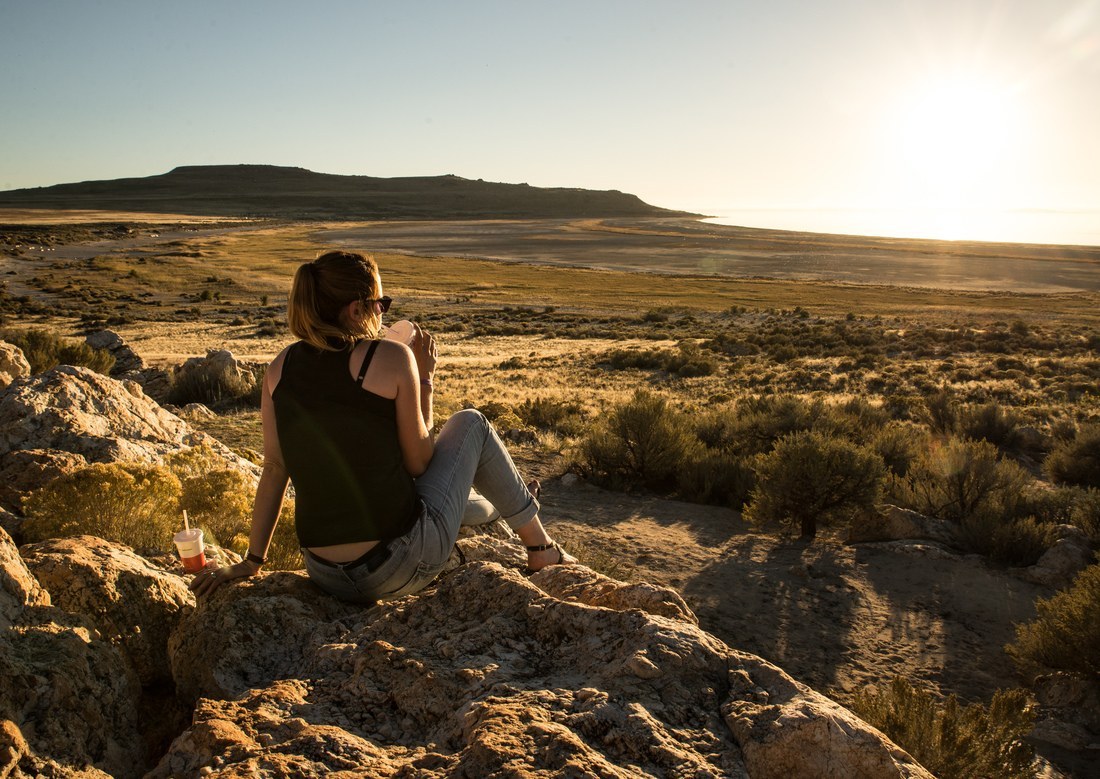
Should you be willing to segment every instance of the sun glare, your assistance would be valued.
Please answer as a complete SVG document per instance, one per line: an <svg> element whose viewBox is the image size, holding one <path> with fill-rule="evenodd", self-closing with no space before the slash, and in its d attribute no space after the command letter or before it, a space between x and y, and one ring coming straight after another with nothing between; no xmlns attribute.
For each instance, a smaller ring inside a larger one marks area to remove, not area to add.
<svg viewBox="0 0 1100 779"><path fill-rule="evenodd" d="M901 99L894 113L893 127L889 130L891 166L899 180L894 183L896 205L907 207L944 208L989 208L1009 205L1014 157L1020 151L1022 136L1021 118L1012 91L989 80L958 74L925 84Z"/></svg>

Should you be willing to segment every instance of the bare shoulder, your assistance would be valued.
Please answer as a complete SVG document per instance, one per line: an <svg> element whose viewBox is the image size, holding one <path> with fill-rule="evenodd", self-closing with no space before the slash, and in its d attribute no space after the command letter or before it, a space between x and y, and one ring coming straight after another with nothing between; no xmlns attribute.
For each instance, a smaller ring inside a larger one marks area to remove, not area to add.
<svg viewBox="0 0 1100 779"><path fill-rule="evenodd" d="M395 365L406 363L413 359L412 352L410 347L398 341L386 339L381 339L375 357L384 360Z"/></svg>
<svg viewBox="0 0 1100 779"><path fill-rule="evenodd" d="M283 349L271 362L268 366L265 373L264 380L269 392L273 391L281 377L281 371L287 354L293 345L293 343Z"/></svg>

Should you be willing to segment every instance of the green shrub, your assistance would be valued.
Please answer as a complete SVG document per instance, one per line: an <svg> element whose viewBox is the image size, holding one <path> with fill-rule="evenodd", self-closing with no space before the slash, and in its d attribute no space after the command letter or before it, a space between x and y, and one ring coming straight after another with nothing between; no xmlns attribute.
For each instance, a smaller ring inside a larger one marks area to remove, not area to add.
<svg viewBox="0 0 1100 779"><path fill-rule="evenodd" d="M979 515L1019 516L1019 508L1031 480L1025 471L1014 463L999 460L997 449L990 443L950 439L945 443L932 445L912 464L899 498L905 506L927 515L958 522Z"/></svg>
<svg viewBox="0 0 1100 779"><path fill-rule="evenodd" d="M698 437L708 446L744 456L769 452L779 439L790 433L811 429L823 410L819 402L810 403L794 396L768 395L743 400L732 409L722 409L705 416L697 426Z"/></svg>
<svg viewBox="0 0 1100 779"><path fill-rule="evenodd" d="M684 416L670 407L664 398L644 390L637 390L630 401L614 409L590 430L578 446L579 467L589 477L614 487L643 486L653 490L667 492L676 486L678 468L698 445Z"/></svg>
<svg viewBox="0 0 1100 779"><path fill-rule="evenodd" d="M688 501L713 505L723 505L740 510L748 499L754 484L755 476L751 462L722 451L700 447L682 464L677 474L677 490L680 497Z"/></svg>
<svg viewBox="0 0 1100 779"><path fill-rule="evenodd" d="M943 435L948 435L954 432L958 418L958 409L953 393L946 387L930 395L925 398L924 420L933 432Z"/></svg>
<svg viewBox="0 0 1100 779"><path fill-rule="evenodd" d="M1057 539L1054 527L1030 517L1021 518L1005 517L986 512L962 518L960 525L960 541L967 550L987 556L993 561L1008 566L1025 567L1035 564Z"/></svg>
<svg viewBox="0 0 1100 779"><path fill-rule="evenodd" d="M84 534L94 535L141 550L173 551L172 536L182 525L182 510L187 510L191 525L203 528L205 540L243 555L247 550L255 488L247 477L228 467L210 447L196 447L170 455L164 466L132 463L93 464L54 480L25 498L24 506L28 519L24 526L29 541ZM268 569L301 568L292 503L284 511L268 552Z"/></svg>
<svg viewBox="0 0 1100 779"><path fill-rule="evenodd" d="M888 470L895 476L905 477L927 443L927 435L922 429L910 424L899 422L890 422L875 432L870 442L870 446L882 459Z"/></svg>
<svg viewBox="0 0 1100 779"><path fill-rule="evenodd" d="M584 410L580 403L541 398L525 399L516 409L516 414L528 425L543 430L551 430L563 435L576 436L582 432L586 424Z"/></svg>
<svg viewBox="0 0 1100 779"><path fill-rule="evenodd" d="M1074 439L1057 444L1046 459L1045 467L1052 480L1058 483L1075 485L1083 487L1100 488L1100 425L1092 424L1081 428Z"/></svg>
<svg viewBox="0 0 1100 779"><path fill-rule="evenodd" d="M1005 648L1025 673L1038 673L1048 668L1085 674L1092 677L1100 673L1100 565L1092 565L1081 572L1070 587L1048 599L1036 600L1037 618L1032 622L1016 626L1016 641Z"/></svg>
<svg viewBox="0 0 1100 779"><path fill-rule="evenodd" d="M171 547L171 537L179 523L177 507L181 492L180 482L168 469L158 466L128 463L91 464L54 480L24 499L24 508L28 518L24 526L28 540L37 541L55 537L89 534L140 549L166 550Z"/></svg>
<svg viewBox="0 0 1100 779"><path fill-rule="evenodd" d="M192 403L201 403L211 408L226 408L243 405L259 407L262 390L263 376L253 376L249 374L240 374L229 366L206 362L180 365L171 375L171 383L168 394L168 402L178 406L183 406Z"/></svg>
<svg viewBox="0 0 1100 779"><path fill-rule="evenodd" d="M1033 726L1034 714L1023 690L997 691L988 708L979 704L961 705L953 694L940 705L929 692L917 688L901 677L896 677L887 688L857 693L851 707L860 717L884 733L940 779L971 779L975 777L996 777L1000 779L1028 779L1032 777L1033 749L1023 740Z"/></svg>
<svg viewBox="0 0 1100 779"><path fill-rule="evenodd" d="M65 339L45 330L36 329L28 330L13 330L0 331L0 339L13 344L22 350L30 366L32 374L37 374L51 369L60 364L86 367L105 375L109 373L115 362L114 356L107 350L93 349L87 343Z"/></svg>
<svg viewBox="0 0 1100 779"><path fill-rule="evenodd" d="M1010 411L1006 411L1001 405L994 401L977 407L968 407L959 412L956 421L956 428L959 435L964 438L987 441L1003 452L1009 452L1017 450L1020 444L1020 421L1018 415Z"/></svg>
<svg viewBox="0 0 1100 779"><path fill-rule="evenodd" d="M886 469L880 457L868 449L812 431L802 431L784 436L769 454L758 457L756 468L756 483L745 511L746 520L762 523L775 522L799 526L802 538L816 535L817 522L850 518L856 512L870 509L879 497Z"/></svg>

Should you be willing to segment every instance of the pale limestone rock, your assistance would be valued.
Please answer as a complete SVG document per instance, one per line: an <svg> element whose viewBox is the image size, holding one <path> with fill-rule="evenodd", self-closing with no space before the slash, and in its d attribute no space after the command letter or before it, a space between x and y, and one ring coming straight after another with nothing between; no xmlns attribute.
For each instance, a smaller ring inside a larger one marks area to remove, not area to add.
<svg viewBox="0 0 1100 779"><path fill-rule="evenodd" d="M10 628L28 606L39 606L46 607L51 605L50 597L24 563L10 535L4 530L0 528L0 631Z"/></svg>
<svg viewBox="0 0 1100 779"><path fill-rule="evenodd" d="M902 540L930 540L949 546L958 546L957 530L951 523L926 516L914 511L887 504L883 504L870 511L852 518L848 533L848 543Z"/></svg>
<svg viewBox="0 0 1100 779"><path fill-rule="evenodd" d="M257 479L259 469L204 433L194 431L187 423L162 408L132 383L128 385L85 368L69 366L58 367L19 383L0 396L0 458L15 450L60 450L81 455L90 462L134 461L159 464L170 453L201 444L208 444L231 466Z"/></svg>
<svg viewBox="0 0 1100 779"><path fill-rule="evenodd" d="M795 681L778 668L755 656L733 651L736 659L731 664L731 701L722 708L725 720L741 749L749 775L755 779L831 779L842 776L846 779L866 779L889 776L933 779L932 775L879 732L836 703Z"/></svg>
<svg viewBox="0 0 1100 779"><path fill-rule="evenodd" d="M236 776L262 764L272 775L325 776L344 770L359 776L690 776L694 777L803 776L928 777L887 739L838 706L795 683L781 671L752 656L737 653L697 627L686 609L672 608L675 619L646 613L645 608L667 609L677 601L646 588L614 587L581 566L562 566L527 579L495 562L465 563L423 593L369 608L333 607L297 574L270 574L224 588L179 625L171 653L179 687L211 696L199 701L192 726L176 740L151 777L196 776L207 770ZM758 736L763 742L749 765L747 743ZM744 683L729 693L731 665ZM779 717L788 725L778 738L770 727ZM757 703L762 689L772 697L771 708ZM768 760L777 760L787 771L773 770ZM614 609L587 601L615 602ZM546 591L567 592L567 601Z"/></svg>
<svg viewBox="0 0 1100 779"><path fill-rule="evenodd" d="M168 656L178 695L184 702L191 703L200 697L233 698L253 688L266 686L277 678L294 678L304 658L315 644L332 639L343 628L338 622L361 612L362 608L341 603L312 584L304 573L279 571L225 586L181 620L169 639Z"/></svg>
<svg viewBox="0 0 1100 779"><path fill-rule="evenodd" d="M7 388L16 380L31 376L30 366L21 349L9 343L0 340L0 390Z"/></svg>
<svg viewBox="0 0 1100 779"><path fill-rule="evenodd" d="M15 771L14 776L138 776L148 757L137 726L138 684L127 660L83 617L50 605L50 598L27 569L7 534L0 531L0 736L0 770Z"/></svg>
<svg viewBox="0 0 1100 779"><path fill-rule="evenodd" d="M1084 532L1072 525L1058 525L1057 530L1059 537L1034 565L1018 571L1018 575L1026 581L1059 589L1070 586L1077 574L1094 562L1095 558L1088 537Z"/></svg>
<svg viewBox="0 0 1100 779"><path fill-rule="evenodd" d="M185 613L194 608L195 600L184 578L157 568L125 547L91 536L79 536L73 538L53 539L29 545L20 550L26 565L50 595L55 606L89 617L104 638L118 645L133 665L144 686L172 681L167 652L169 635Z"/></svg>
<svg viewBox="0 0 1100 779"><path fill-rule="evenodd" d="M182 418L190 420L196 420L216 418L216 414L203 404L198 402L185 405L178 414Z"/></svg>
<svg viewBox="0 0 1100 779"><path fill-rule="evenodd" d="M8 452L0 457L0 501L17 509L22 509L22 500L28 494L60 476L70 474L89 463L82 455L60 450L42 449L20 449Z"/></svg>
<svg viewBox="0 0 1100 779"><path fill-rule="evenodd" d="M673 590L643 582L637 583L625 583L608 577L582 566L563 566L546 567L531 577L531 581L549 594L564 600L571 600L618 610L637 608L647 613L698 625L698 619L680 595Z"/></svg>
<svg viewBox="0 0 1100 779"><path fill-rule="evenodd" d="M118 377L134 371L140 371L145 367L143 361L125 342L120 335L110 330L101 330L86 337L85 341L90 347L107 351L116 359L110 375Z"/></svg>

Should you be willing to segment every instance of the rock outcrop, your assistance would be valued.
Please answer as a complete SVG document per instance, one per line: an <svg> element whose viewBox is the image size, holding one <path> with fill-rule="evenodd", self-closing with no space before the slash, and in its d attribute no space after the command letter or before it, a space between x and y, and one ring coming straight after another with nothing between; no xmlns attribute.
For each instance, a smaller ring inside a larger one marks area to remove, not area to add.
<svg viewBox="0 0 1100 779"><path fill-rule="evenodd" d="M116 359L109 374L115 379L134 381L141 385L145 393L159 402L166 402L170 387L170 376L165 370L145 365L143 360L124 340L118 333L110 330L101 330L86 337L86 343L93 348L106 350Z"/></svg>
<svg viewBox="0 0 1100 779"><path fill-rule="evenodd" d="M86 368L61 365L43 373L17 381L0 394L0 474L6 475L1 501L14 507L13 489L20 494L45 483L77 462L76 457L90 463L125 461L161 463L168 454L206 443L231 466L257 479L259 468L204 433L198 432L150 399L136 382L115 380Z"/></svg>
<svg viewBox="0 0 1100 779"><path fill-rule="evenodd" d="M887 504L883 504L868 512L853 518L848 531L848 543L855 543L904 540L928 540L951 547L958 546L958 535L956 526L949 522L925 516L915 511Z"/></svg>
<svg viewBox="0 0 1100 779"><path fill-rule="evenodd" d="M346 770L361 776L490 776L495 775L832 777L929 776L902 751L844 709L801 685L758 657L734 651L699 628L677 595L649 586L623 585L580 566L550 568L528 579L498 562L476 561L458 567L425 593L365 609L334 605L296 573L274 574L222 590L181 622L172 644L172 664L179 688L200 695L192 726L176 740L151 776L194 776L206 768L236 774L263 766L274 775L323 776Z"/></svg>
<svg viewBox="0 0 1100 779"><path fill-rule="evenodd" d="M167 649L170 636L185 612L194 608L195 599L183 578L156 567L127 548L92 536L48 540L23 547L20 552L27 567L50 595L54 606L88 617L103 638L118 646L133 667L144 687L172 681Z"/></svg>
<svg viewBox="0 0 1100 779"><path fill-rule="evenodd" d="M0 341L0 389L6 388L15 380L29 376L31 372L30 366L21 349L7 342Z"/></svg>
<svg viewBox="0 0 1100 779"><path fill-rule="evenodd" d="M50 605L50 599L24 564L9 536L0 530L0 691L0 776L138 776L149 755L137 725L140 701L138 680L122 653L102 636L88 617Z"/></svg>
<svg viewBox="0 0 1100 779"><path fill-rule="evenodd" d="M1019 574L1024 580L1058 589L1062 589L1071 585L1076 575L1094 562L1095 558L1087 535L1080 529L1071 525L1058 525L1054 528L1057 538L1034 565L1019 570Z"/></svg>
<svg viewBox="0 0 1100 779"><path fill-rule="evenodd" d="M927 777L927 773L877 731L759 658L733 650L700 629L679 596L654 586L618 583L581 566L555 567L524 579L511 557L460 564L423 593L368 608L340 603L319 591L302 572L277 572L234 583L193 607L184 579L150 564L124 547L89 537L48 541L23 548L26 565L7 536L0 535L0 611L6 620L0 637L0 775L137 776L154 763L153 777L192 777L214 772L228 775L325 776L342 771L358 776L418 775L423 777L514 775L757 777ZM150 683L163 678L164 645L180 699L194 702L191 721L158 759L147 729L174 717L170 706L150 707ZM471 556L490 554L499 542L462 539Z"/></svg>

